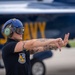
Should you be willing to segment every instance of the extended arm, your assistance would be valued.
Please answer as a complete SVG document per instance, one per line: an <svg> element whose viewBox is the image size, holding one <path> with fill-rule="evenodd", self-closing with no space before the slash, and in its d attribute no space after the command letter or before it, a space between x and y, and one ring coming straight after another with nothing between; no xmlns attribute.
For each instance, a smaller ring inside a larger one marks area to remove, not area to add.
<svg viewBox="0 0 75 75"><path fill-rule="evenodd" d="M43 47L47 45L55 43L55 42L59 40L56 39L31 39L33 40L23 41L18 42L15 48L15 52L17 52L21 51L25 49L30 51L30 50L35 48L36 47Z"/></svg>
<svg viewBox="0 0 75 75"><path fill-rule="evenodd" d="M31 55L32 54L43 51L48 50L57 50L58 48L58 47L54 45L56 44L49 44L51 45L47 45L42 47L34 47L34 48L30 50Z"/></svg>
<svg viewBox="0 0 75 75"><path fill-rule="evenodd" d="M36 47L45 47L48 48L49 44L50 46L55 45L55 47L57 47L58 48L61 49L62 46L65 46L68 42L69 33L65 35L64 41L61 38L57 38L57 39L32 39L32 40L28 40L28 41L21 41L17 43L16 47L15 47L15 52L19 52L19 51L22 51L23 49L29 50L29 51L34 50L34 48L36 48ZM47 47L46 46L47 46Z"/></svg>
<svg viewBox="0 0 75 75"><path fill-rule="evenodd" d="M49 45L46 45L42 47L35 47L32 49L30 51L31 54L38 52L44 51L47 50L55 50L59 49L61 52L61 47L66 46L68 42L69 34L69 32L67 35L66 33L63 41L61 38L56 38L59 39L58 43L56 42L53 44L50 43Z"/></svg>

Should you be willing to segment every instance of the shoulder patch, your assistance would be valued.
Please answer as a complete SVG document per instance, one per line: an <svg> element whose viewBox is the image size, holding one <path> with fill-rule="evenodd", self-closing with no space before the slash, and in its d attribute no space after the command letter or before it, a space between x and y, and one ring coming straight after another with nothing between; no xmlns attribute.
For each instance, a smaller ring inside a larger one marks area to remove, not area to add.
<svg viewBox="0 0 75 75"><path fill-rule="evenodd" d="M24 64L26 62L26 58L25 55L26 57L25 53L19 53L19 55L18 62L22 64Z"/></svg>

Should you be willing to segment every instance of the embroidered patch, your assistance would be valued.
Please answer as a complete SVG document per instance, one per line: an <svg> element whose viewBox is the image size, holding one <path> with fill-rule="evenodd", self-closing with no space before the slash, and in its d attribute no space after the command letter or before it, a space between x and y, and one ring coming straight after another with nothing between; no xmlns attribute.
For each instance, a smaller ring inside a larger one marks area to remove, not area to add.
<svg viewBox="0 0 75 75"><path fill-rule="evenodd" d="M19 57L18 61L19 63L24 64L26 62L26 58L24 53L19 53Z"/></svg>

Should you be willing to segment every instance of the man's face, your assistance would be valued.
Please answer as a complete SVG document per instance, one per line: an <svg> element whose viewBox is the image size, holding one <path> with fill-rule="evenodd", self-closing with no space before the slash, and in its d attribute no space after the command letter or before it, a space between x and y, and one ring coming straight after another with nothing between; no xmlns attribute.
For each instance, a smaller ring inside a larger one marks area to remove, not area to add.
<svg viewBox="0 0 75 75"><path fill-rule="evenodd" d="M22 40L22 34L18 34L14 32L13 34L13 38L19 41Z"/></svg>
<svg viewBox="0 0 75 75"><path fill-rule="evenodd" d="M19 40L17 41L22 40L22 36L24 32L24 27L19 27L21 28L16 28L15 32L14 32L12 37L16 40Z"/></svg>

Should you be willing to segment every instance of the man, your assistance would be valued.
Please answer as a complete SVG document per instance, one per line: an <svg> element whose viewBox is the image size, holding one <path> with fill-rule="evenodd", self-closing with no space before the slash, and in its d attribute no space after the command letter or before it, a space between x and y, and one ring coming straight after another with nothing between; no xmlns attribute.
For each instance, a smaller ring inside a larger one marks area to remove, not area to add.
<svg viewBox="0 0 75 75"><path fill-rule="evenodd" d="M66 46L67 42L68 44L69 33L65 35L65 37L63 41L61 38L53 39L47 39L45 38L41 39L43 38L39 39L35 39L24 41L22 41L22 37L24 30L23 25L20 20L16 19L12 19L8 20L3 26L2 29L2 33L6 35L7 37L7 42L5 43L3 48L2 49L2 55L6 71L6 75L31 75L30 72L31 74L30 61L30 53L41 52L39 51L49 50L50 48L50 51L53 47L55 49L59 48L61 51L61 47Z"/></svg>

